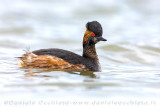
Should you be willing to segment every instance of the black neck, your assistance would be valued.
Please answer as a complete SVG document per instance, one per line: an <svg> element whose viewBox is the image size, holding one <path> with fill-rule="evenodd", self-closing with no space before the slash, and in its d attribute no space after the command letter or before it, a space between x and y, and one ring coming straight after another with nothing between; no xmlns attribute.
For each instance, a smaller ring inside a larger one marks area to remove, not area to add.
<svg viewBox="0 0 160 107"><path fill-rule="evenodd" d="M98 58L95 47L95 44L91 44L93 45L83 45L83 57L87 57L93 59L98 60Z"/></svg>

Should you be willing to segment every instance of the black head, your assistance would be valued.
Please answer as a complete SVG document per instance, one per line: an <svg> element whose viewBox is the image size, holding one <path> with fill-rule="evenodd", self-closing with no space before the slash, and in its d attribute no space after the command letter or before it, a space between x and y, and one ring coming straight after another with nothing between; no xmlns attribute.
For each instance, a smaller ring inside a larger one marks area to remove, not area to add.
<svg viewBox="0 0 160 107"><path fill-rule="evenodd" d="M102 37L103 31L102 27L100 23L96 21L91 21L93 22L88 22L86 25L86 30L85 35L88 35L83 37L85 38L82 40L84 40L83 43L86 44L84 43L91 44L95 44L100 41L108 41Z"/></svg>
<svg viewBox="0 0 160 107"><path fill-rule="evenodd" d="M93 22L88 22L86 25L86 27L87 29L95 34L95 36L102 36L103 32L103 30L100 23L96 21L91 21Z"/></svg>

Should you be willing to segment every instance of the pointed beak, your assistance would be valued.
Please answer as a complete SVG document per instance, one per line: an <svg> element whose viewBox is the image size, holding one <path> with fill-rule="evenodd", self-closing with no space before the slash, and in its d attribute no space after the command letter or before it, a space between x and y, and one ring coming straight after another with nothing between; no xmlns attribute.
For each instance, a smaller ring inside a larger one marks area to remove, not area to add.
<svg viewBox="0 0 160 107"><path fill-rule="evenodd" d="M98 41L107 41L107 39L106 39L101 36L100 37L96 37Z"/></svg>

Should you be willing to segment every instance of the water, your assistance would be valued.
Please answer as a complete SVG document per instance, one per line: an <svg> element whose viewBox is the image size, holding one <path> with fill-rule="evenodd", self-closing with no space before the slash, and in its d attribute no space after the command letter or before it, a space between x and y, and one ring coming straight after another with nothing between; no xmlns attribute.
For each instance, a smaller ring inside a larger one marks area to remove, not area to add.
<svg viewBox="0 0 160 107"><path fill-rule="evenodd" d="M119 1L113 0L92 1L86 0L67 0L69 1L61 0L44 0L0 0L0 64L1 68L0 73L0 106L6 106L21 107L26 105L31 106L62 106L66 105L73 106L98 106L138 106L158 106L160 97L160 29L160 9L158 0L123 0ZM44 48L57 48L66 49L82 55L82 40L85 29L86 22L96 20L102 24L104 32L103 35L108 41L106 42L98 43L97 50L102 68L102 72L74 72L52 71L44 69L43 70L29 69L22 69L17 66L18 61L15 57L21 56L24 52L23 50L27 49L34 50ZM118 102L124 103L121 105L116 103ZM80 101L81 103L76 104L74 103ZM134 102L142 102L140 103L132 103Z"/></svg>

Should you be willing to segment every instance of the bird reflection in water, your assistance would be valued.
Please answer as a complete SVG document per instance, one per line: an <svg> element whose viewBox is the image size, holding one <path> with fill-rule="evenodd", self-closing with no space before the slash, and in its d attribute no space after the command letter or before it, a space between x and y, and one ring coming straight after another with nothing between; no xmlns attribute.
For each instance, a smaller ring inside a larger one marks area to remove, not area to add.
<svg viewBox="0 0 160 107"><path fill-rule="evenodd" d="M40 75L38 74L50 72L54 72L56 70L46 69L28 69L24 70L25 72L25 76L28 77L40 77L38 76L47 77L51 77L53 76L45 75ZM72 74L80 75L85 76L87 76L91 78L96 78L96 76L93 71L57 71L60 72L66 72Z"/></svg>

